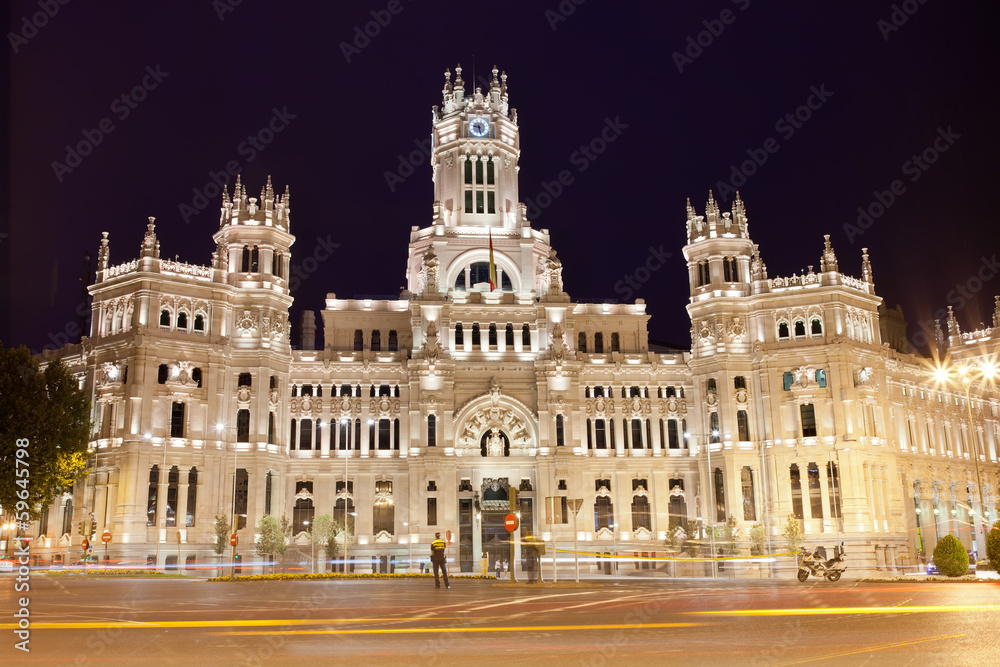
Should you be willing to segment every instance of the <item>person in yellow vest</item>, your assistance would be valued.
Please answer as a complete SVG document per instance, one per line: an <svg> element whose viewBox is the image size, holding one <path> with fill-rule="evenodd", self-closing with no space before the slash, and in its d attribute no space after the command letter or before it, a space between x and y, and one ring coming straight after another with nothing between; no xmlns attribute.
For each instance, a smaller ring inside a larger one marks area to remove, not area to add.
<svg viewBox="0 0 1000 667"><path fill-rule="evenodd" d="M439 573L439 568L443 574L445 587L450 589L445 555L446 543L441 537L440 531L435 534L435 539L431 544L431 560L433 568L436 588L440 588Z"/></svg>

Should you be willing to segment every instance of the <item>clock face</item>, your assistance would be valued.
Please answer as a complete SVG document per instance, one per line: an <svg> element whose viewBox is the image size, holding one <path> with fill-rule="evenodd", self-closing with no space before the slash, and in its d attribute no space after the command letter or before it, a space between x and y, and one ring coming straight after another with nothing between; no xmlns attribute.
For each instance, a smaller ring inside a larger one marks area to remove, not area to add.
<svg viewBox="0 0 1000 667"><path fill-rule="evenodd" d="M477 137L485 136L489 130L489 125L487 121L481 118L476 118L470 122L469 127L471 134Z"/></svg>

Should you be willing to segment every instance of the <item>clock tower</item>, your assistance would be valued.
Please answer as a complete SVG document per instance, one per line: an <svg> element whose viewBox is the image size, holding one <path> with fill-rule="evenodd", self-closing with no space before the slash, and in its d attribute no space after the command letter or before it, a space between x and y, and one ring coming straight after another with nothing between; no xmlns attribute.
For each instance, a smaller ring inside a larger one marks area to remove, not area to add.
<svg viewBox="0 0 1000 667"><path fill-rule="evenodd" d="M551 252L548 230L534 231L526 217L526 206L518 200L519 131L516 110L509 106L506 74L494 67L488 91L477 87L472 95L467 95L460 65L455 68L454 82L450 70L445 71L441 105L432 108L432 178L434 190L433 218L430 227L412 229L407 276L408 291L415 294L446 294L450 290L461 292L490 291L488 265L492 254L496 273L494 289L504 292L561 294L561 283L553 287L551 278L561 266Z"/></svg>

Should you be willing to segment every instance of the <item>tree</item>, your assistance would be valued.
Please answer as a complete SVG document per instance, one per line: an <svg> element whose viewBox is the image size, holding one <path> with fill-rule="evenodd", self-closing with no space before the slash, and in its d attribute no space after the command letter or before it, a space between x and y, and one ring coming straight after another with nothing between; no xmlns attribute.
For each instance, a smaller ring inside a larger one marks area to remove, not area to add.
<svg viewBox="0 0 1000 667"><path fill-rule="evenodd" d="M749 529L749 535L751 555L756 556L764 555L766 541L766 531L762 523L756 523Z"/></svg>
<svg viewBox="0 0 1000 667"><path fill-rule="evenodd" d="M803 529L798 519L791 515L789 515L782 533L782 537L786 540L787 551L791 552L795 552L803 545L805 536Z"/></svg>
<svg viewBox="0 0 1000 667"><path fill-rule="evenodd" d="M986 545L986 555L991 567L996 571L1000 573L1000 521L997 521L993 526L987 536Z"/></svg>
<svg viewBox="0 0 1000 667"><path fill-rule="evenodd" d="M291 534L291 528L284 516L280 522L272 515L263 515L256 527L257 539L255 545L257 554L263 556L271 556L279 563L288 549L287 539Z"/></svg>
<svg viewBox="0 0 1000 667"><path fill-rule="evenodd" d="M325 514L319 516L314 519L309 537L310 541L313 546L321 548L327 560L331 560L338 550L337 539L342 530L340 523L334 520L330 515Z"/></svg>
<svg viewBox="0 0 1000 667"><path fill-rule="evenodd" d="M969 556L963 544L954 535L948 534L939 540L933 552L933 561L939 572L947 577L955 577L963 575L968 571L969 563Z"/></svg>
<svg viewBox="0 0 1000 667"><path fill-rule="evenodd" d="M726 522L721 528L716 537L717 541L722 543L717 545L721 547L726 555L735 555L739 550L739 543L742 538L742 531L737 520L733 515L729 515Z"/></svg>
<svg viewBox="0 0 1000 667"><path fill-rule="evenodd" d="M16 349L5 348L0 342L0 468L11 473L0 476L0 505L6 510L26 511L33 517L48 506L59 491L69 489L85 469L90 431L90 402L85 391L80 389L79 382L58 358L43 368L24 345ZM14 473L17 466L15 460L19 442L27 442L28 461L30 476L18 478Z"/></svg>
<svg viewBox="0 0 1000 667"><path fill-rule="evenodd" d="M216 554L221 556L230 545L230 525L228 519L223 516L217 516L215 523L214 534L215 540L213 544L213 549Z"/></svg>

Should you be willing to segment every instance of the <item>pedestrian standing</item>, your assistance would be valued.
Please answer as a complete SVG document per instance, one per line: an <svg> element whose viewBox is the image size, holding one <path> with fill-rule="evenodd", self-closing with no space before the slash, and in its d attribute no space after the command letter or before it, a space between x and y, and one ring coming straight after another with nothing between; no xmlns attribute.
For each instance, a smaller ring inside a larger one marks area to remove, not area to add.
<svg viewBox="0 0 1000 667"><path fill-rule="evenodd" d="M507 559L504 559L503 562L502 568L504 578L508 577L508 570L509 568Z"/></svg>
<svg viewBox="0 0 1000 667"><path fill-rule="evenodd" d="M443 574L445 587L450 589L445 555L446 543L441 537L440 531L435 534L435 539L431 544L431 563L433 568L436 588L440 588L439 569Z"/></svg>
<svg viewBox="0 0 1000 667"><path fill-rule="evenodd" d="M496 561L495 565L496 579L500 580L501 574L501 562L499 558Z"/></svg>

